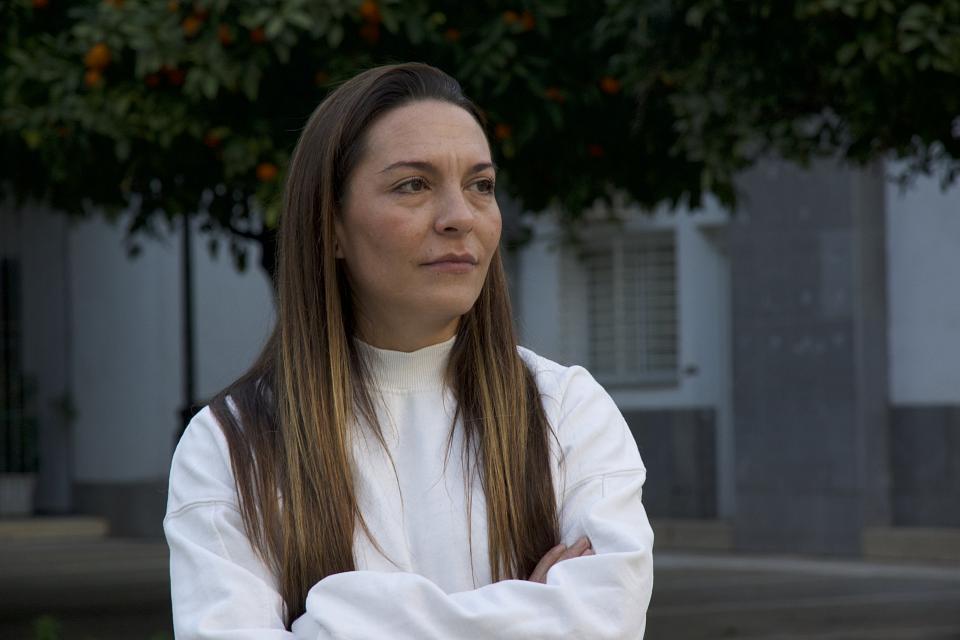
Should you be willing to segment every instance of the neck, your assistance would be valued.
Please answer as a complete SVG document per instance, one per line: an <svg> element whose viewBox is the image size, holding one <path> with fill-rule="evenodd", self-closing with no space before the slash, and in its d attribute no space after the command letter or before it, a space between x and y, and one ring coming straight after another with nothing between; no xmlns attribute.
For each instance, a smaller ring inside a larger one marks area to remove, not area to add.
<svg viewBox="0 0 960 640"><path fill-rule="evenodd" d="M375 388L405 391L415 391L442 388L446 383L447 367L455 336L445 341L424 347L412 352L404 352L377 348L357 338L353 340L367 363L372 382Z"/></svg>
<svg viewBox="0 0 960 640"><path fill-rule="evenodd" d="M411 352L446 341L455 335L459 326L460 316L444 321L431 322L421 317L409 322L405 322L398 318L392 321L372 322L362 316L358 316L357 321L358 337L367 344L380 349L405 352Z"/></svg>

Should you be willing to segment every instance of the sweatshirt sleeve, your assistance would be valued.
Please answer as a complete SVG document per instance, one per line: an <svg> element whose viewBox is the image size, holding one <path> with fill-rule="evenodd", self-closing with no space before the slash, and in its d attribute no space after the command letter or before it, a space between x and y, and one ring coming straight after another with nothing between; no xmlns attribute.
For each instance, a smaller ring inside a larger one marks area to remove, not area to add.
<svg viewBox="0 0 960 640"><path fill-rule="evenodd" d="M236 492L230 471L225 439L208 407L194 418L177 447L171 468L167 512L164 522L164 529L170 552L171 597L175 637L179 640L292 640L295 636L285 629L282 617L283 603L272 574L250 545L237 507Z"/></svg>
<svg viewBox="0 0 960 640"><path fill-rule="evenodd" d="M643 637L653 581L652 558L653 534L640 498L646 472L631 433L613 401L584 369L573 366L562 373L557 432L565 459L561 508L562 542L572 544L581 534L590 537L596 555L566 560L551 567L545 584L519 580L505 580L470 591L448 594L427 579L414 573L357 571L332 575L318 582L308 593L305 612L291 627L299 640L323 638L471 639L554 638L634 639Z"/></svg>

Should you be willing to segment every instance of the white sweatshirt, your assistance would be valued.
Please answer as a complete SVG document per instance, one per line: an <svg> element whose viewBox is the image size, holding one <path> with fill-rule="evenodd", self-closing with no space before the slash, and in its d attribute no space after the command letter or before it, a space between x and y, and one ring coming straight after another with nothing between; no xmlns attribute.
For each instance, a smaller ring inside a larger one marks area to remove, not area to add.
<svg viewBox="0 0 960 640"><path fill-rule="evenodd" d="M254 552L243 530L225 437L208 407L191 421L173 456L164 526L170 552L174 628L177 640L366 639L559 639L642 638L652 587L652 532L640 498L646 470L620 411L602 387L581 367L564 367L520 347L520 354L535 373L548 420L555 429L566 460L560 468L554 451L554 479L559 497L562 542L569 545L586 534L597 554L556 563L548 572L546 584L513 579L492 583L488 566L486 518L482 488L475 482L471 523L467 523L459 428L444 466L454 402L442 376L454 339L410 353L382 350L360 343L371 357L382 398L376 411L396 466L396 476L381 445L362 428L355 443L358 501L368 526L388 557L382 556L358 527L354 548L357 570L328 576L311 587L302 614L287 632L282 624L282 602L274 575ZM468 543L468 530L472 532L472 555Z"/></svg>

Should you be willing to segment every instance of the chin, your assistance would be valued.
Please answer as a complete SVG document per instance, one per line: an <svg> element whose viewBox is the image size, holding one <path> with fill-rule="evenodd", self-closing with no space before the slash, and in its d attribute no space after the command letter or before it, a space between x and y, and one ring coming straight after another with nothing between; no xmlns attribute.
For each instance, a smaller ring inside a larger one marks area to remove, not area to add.
<svg viewBox="0 0 960 640"><path fill-rule="evenodd" d="M448 317L452 320L470 312L479 296L474 294L471 296L446 297L441 300L435 300L424 301L423 306L419 307L420 311L431 309L443 317Z"/></svg>

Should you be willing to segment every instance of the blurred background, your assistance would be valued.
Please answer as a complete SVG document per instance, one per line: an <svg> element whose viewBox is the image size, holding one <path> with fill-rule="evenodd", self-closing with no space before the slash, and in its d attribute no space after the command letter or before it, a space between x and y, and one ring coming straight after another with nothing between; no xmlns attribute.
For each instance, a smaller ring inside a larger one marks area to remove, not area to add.
<svg viewBox="0 0 960 640"><path fill-rule="evenodd" d="M420 0L291 0L105 1L7 0L0 13L0 638L172 638L162 523L170 458L186 419L251 363L272 326L274 237L287 158L311 110L337 83L375 64L413 60L435 64L457 78L488 117L505 225L504 249L521 343L558 362L585 365L608 390L625 415L649 470L644 500L657 534L657 578L647 638L960 638L960 0L698 0L528 0L463 3Z"/></svg>

